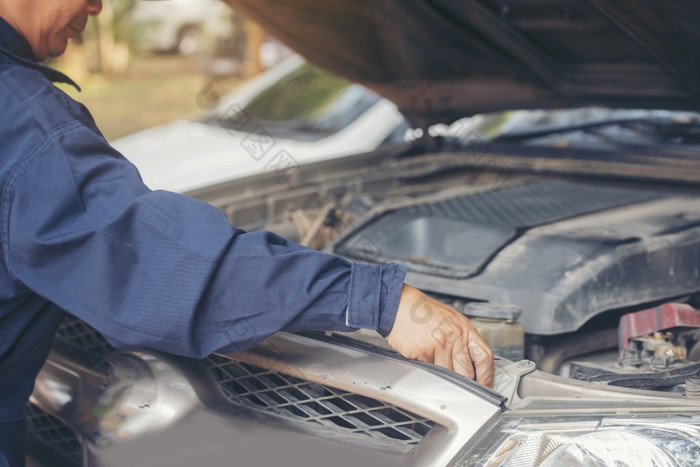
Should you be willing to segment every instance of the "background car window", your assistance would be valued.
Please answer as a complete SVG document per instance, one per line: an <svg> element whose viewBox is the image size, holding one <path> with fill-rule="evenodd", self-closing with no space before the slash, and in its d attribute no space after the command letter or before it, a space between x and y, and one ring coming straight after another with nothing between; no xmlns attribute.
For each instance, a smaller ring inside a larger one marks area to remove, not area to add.
<svg viewBox="0 0 700 467"><path fill-rule="evenodd" d="M298 137L298 139L319 138L337 132L349 124L379 100L379 96L360 85L354 84L305 62L296 70L279 80L272 86L254 97L243 109L249 117L253 119L266 131L276 136Z"/></svg>

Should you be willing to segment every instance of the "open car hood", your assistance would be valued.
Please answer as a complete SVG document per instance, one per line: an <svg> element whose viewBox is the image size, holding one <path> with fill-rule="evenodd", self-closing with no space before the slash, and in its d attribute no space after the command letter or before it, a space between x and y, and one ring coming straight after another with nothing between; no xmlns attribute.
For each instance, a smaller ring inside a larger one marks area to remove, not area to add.
<svg viewBox="0 0 700 467"><path fill-rule="evenodd" d="M423 126L483 112L511 109L574 107L592 105L615 107L654 108L697 110L700 106L700 7L695 0L664 2L652 0L344 0L223 0L238 11L258 21L272 34L318 65L373 89L394 102L414 125Z"/></svg>

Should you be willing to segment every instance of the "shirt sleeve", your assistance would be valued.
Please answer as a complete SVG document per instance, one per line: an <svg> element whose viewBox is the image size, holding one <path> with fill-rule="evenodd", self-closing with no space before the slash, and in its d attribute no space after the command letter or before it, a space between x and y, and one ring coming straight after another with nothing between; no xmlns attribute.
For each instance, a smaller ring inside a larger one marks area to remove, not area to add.
<svg viewBox="0 0 700 467"><path fill-rule="evenodd" d="M235 351L247 348L277 331L375 329L386 336L393 324L406 269L399 265L367 265L311 250L268 232L248 232L232 227L217 208L186 196L163 191L150 191L141 181L136 169L91 129L77 122L58 128L15 167L4 188L1 204L3 252L7 267L13 277L38 294L95 327L117 348L145 347L185 356L203 357L214 351Z"/></svg>

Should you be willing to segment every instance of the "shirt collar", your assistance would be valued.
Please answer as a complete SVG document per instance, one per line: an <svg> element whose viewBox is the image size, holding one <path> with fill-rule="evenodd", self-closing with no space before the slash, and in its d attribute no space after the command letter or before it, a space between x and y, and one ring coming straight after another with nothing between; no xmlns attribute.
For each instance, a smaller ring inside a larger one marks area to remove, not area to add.
<svg viewBox="0 0 700 467"><path fill-rule="evenodd" d="M0 53L8 56L25 66L37 70L47 78L53 82L61 82L69 84L73 86L80 92L80 87L70 78L66 75L54 69L39 63L35 60L30 46L26 39L9 24L4 19L0 17Z"/></svg>

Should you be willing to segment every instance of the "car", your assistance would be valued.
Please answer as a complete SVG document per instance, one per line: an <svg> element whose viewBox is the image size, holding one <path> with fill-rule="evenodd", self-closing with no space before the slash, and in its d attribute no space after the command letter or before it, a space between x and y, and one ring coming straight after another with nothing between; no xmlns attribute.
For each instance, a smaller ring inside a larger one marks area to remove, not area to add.
<svg viewBox="0 0 700 467"><path fill-rule="evenodd" d="M188 193L221 208L234 226L277 231L310 247L362 262L400 262L408 268L407 282L468 315L497 354L494 390L443 369L397 356L376 333L279 333L244 352L192 361L148 350L115 352L93 329L71 317L63 323L31 399L29 423L32 443L52 444L42 432L62 433L51 457L85 465L413 465L417 466L698 465L700 454L700 98L698 68L700 7L689 1L671 3L576 0L532 3L485 0L463 2L393 1L226 0L314 63L359 83L395 103L410 123L409 139L355 155L269 166L268 170L198 188ZM233 107L225 119L234 126L249 120L242 107ZM425 319L431 308L418 302L411 313L415 320ZM451 325L445 321L434 329L436 339Z"/></svg>
<svg viewBox="0 0 700 467"><path fill-rule="evenodd" d="M373 150L379 146L404 141L408 125L395 105L360 85L351 83L311 64L298 55L294 55L259 75L245 82L226 96L218 96L215 79L206 83L198 94L197 103L207 111L193 117L146 129L115 140L110 143L137 166L145 183L151 188L187 193L243 177L267 172L285 165L289 171L301 164Z"/></svg>

